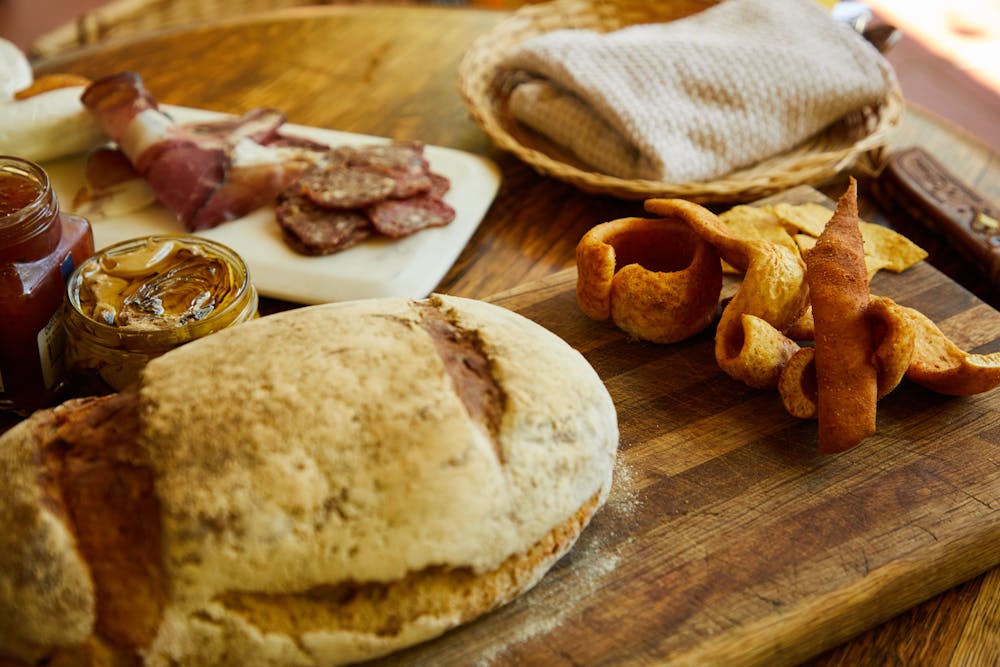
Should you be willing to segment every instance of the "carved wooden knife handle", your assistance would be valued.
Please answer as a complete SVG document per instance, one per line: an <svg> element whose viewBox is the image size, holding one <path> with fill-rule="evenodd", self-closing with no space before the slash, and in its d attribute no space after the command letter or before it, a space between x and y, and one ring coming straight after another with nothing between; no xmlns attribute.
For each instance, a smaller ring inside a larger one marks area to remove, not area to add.
<svg viewBox="0 0 1000 667"><path fill-rule="evenodd" d="M911 147L894 153L874 185L873 192L887 215L904 214L944 237L955 250L977 265L986 275L994 288L1000 286L1000 207L992 204L965 184L922 148Z"/></svg>

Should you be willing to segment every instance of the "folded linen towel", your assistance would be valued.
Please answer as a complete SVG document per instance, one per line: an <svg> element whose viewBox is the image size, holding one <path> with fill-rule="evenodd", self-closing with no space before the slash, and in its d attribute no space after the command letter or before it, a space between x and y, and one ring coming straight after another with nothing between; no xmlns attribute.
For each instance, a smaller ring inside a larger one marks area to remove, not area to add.
<svg viewBox="0 0 1000 667"><path fill-rule="evenodd" d="M510 91L509 107L513 117L569 150L597 171L622 178L688 182L717 178L793 147L848 113L879 102L897 85L891 65L862 37L838 22L811 0L728 0L697 14L667 23L638 25L604 34L586 30L557 30L528 39L506 53L500 68L512 79L522 81Z"/></svg>

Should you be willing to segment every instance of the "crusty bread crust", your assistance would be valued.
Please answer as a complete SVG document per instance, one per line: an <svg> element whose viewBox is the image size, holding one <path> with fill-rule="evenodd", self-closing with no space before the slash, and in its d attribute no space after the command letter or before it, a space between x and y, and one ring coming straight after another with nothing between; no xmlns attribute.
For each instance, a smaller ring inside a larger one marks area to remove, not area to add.
<svg viewBox="0 0 1000 667"><path fill-rule="evenodd" d="M40 658L54 645L83 642L91 633L96 618L94 590L87 566L76 550L75 539L65 520L65 511L42 461L41 444L52 439L57 428L55 410L37 413L14 427L0 439L0 467L4 472L0 512L0 588L0 653L29 662Z"/></svg>
<svg viewBox="0 0 1000 667"><path fill-rule="evenodd" d="M522 316L482 302L435 295L424 304L402 299L380 299L303 308L254 321L184 346L148 365L138 392L139 457L149 469L159 513L162 570L168 593L154 639L138 647L145 664L335 665L372 657L427 639L506 602L533 585L570 546L608 494L617 446L617 422L612 400L592 367L564 341ZM57 634L47 641L61 645L83 641L79 631L72 639ZM457 362L474 369L473 377L453 366ZM92 612L80 629L95 627ZM72 545L60 548L80 561Z"/></svg>

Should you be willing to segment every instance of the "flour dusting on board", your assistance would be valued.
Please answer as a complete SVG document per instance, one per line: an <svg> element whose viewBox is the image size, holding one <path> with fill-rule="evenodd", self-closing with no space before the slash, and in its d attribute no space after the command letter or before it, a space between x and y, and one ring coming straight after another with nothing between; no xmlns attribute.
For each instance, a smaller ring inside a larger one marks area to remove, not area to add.
<svg viewBox="0 0 1000 667"><path fill-rule="evenodd" d="M642 502L634 488L632 472L619 456L615 466L614 481L607 503L601 512L608 514L604 521L596 521L580 537L573 551L574 562L561 584L544 592L537 590L523 598L519 604L524 605L523 617L507 636L497 638L497 644L486 649L475 663L477 667L488 667L505 655L508 650L522 643L555 630L566 620L577 617L580 606L602 587L605 578L616 569L621 559L620 553L628 540L620 540L618 533L620 527L627 526Z"/></svg>

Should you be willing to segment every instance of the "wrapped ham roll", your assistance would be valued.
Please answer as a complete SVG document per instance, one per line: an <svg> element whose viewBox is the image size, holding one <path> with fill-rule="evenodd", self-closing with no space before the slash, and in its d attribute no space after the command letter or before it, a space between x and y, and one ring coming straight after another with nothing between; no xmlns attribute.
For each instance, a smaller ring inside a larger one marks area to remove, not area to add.
<svg viewBox="0 0 1000 667"><path fill-rule="evenodd" d="M221 122L189 126L178 125L160 108L136 73L124 72L95 81L83 92L82 101L107 135L115 141L138 173L149 183L157 198L190 231L209 228L244 215L269 203L300 174L307 161L302 159L303 152L316 151L315 147L297 149L273 143L282 138L278 131L285 119L278 110L256 109L239 118Z"/></svg>

